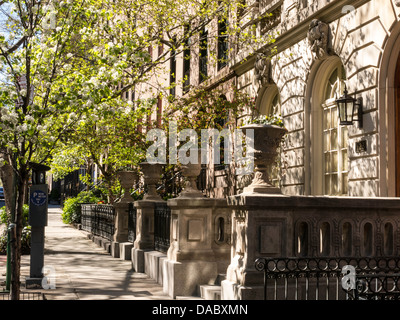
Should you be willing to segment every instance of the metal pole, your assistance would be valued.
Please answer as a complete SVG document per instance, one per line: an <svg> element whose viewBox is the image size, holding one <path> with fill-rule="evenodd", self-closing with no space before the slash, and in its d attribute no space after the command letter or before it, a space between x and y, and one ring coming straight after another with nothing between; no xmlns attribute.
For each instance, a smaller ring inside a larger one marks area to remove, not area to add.
<svg viewBox="0 0 400 320"><path fill-rule="evenodd" d="M9 231L10 241L9 240L10 248L12 250L9 250L10 254L10 267L8 276L10 277L10 282L14 282L20 280L18 279L14 279L13 273L14 273L16 267L15 254L14 250L13 249L14 243L12 246L11 244L16 241L16 224L14 223L10 223L8 230ZM10 293L12 301L13 299L18 300L18 296L16 292L15 293L14 284L11 288ZM14 296L17 295L17 298Z"/></svg>
<svg viewBox="0 0 400 320"><path fill-rule="evenodd" d="M10 236L11 231L11 227L9 226L7 230L7 256L6 275L6 291L8 292L10 291L11 275L11 245L10 240L11 242L11 234Z"/></svg>

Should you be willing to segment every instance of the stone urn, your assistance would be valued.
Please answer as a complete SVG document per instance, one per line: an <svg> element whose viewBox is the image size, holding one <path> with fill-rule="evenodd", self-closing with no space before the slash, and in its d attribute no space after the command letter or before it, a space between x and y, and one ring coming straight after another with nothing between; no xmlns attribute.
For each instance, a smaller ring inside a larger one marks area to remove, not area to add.
<svg viewBox="0 0 400 320"><path fill-rule="evenodd" d="M137 180L138 179L138 175L136 172L132 171L119 171L117 174L121 184L124 190L124 194L119 202L122 203L128 203L133 201L132 196L131 198L130 190Z"/></svg>
<svg viewBox="0 0 400 320"><path fill-rule="evenodd" d="M161 197L158 193L157 195L156 186L158 182L159 182L161 177L163 164L159 163L155 163L142 162L140 165L141 170L143 173L144 182L147 186L147 193L144 195L143 200L154 200L158 201L163 199Z"/></svg>
<svg viewBox="0 0 400 320"><path fill-rule="evenodd" d="M241 128L244 134L246 134L246 130L250 129L254 130L254 177L250 185L244 188L243 193L279 194L281 193L281 190L271 184L269 177L273 165L277 159L279 146L283 137L287 131L286 129L275 125L263 124L249 124L242 127Z"/></svg>
<svg viewBox="0 0 400 320"><path fill-rule="evenodd" d="M200 162L196 164L189 163L185 165L182 165L182 171L181 169L182 174L186 179L185 185L182 192L180 194L178 198L192 198L203 197L203 193L199 190L198 190L196 182L197 177L200 175L201 169L201 164Z"/></svg>

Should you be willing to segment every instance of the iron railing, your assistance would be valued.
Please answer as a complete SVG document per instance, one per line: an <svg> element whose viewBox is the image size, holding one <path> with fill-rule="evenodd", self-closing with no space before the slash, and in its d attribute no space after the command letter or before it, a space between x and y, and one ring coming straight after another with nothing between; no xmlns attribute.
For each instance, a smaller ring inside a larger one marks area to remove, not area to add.
<svg viewBox="0 0 400 320"><path fill-rule="evenodd" d="M394 273L392 274L373 274L359 275L355 277L355 288L349 292L350 294L349 299L356 300L400 300L400 273Z"/></svg>
<svg viewBox="0 0 400 320"><path fill-rule="evenodd" d="M155 250L163 252L167 252L170 245L170 231L171 211L166 203L157 202L155 207L154 214L154 242Z"/></svg>
<svg viewBox="0 0 400 320"><path fill-rule="evenodd" d="M382 299L399 299L400 257L386 257L354 258L350 257L326 258L318 258L260 258L255 261L256 270L264 272L264 300L313 300ZM354 270L354 272L349 274L349 270Z"/></svg>
<svg viewBox="0 0 400 320"><path fill-rule="evenodd" d="M112 240L115 230L115 211L113 205L97 204L85 204L81 206L82 217L81 219L82 225L82 229L91 233L95 235L100 236L108 240Z"/></svg>
<svg viewBox="0 0 400 320"><path fill-rule="evenodd" d="M20 292L20 300L46 300L45 296L43 293L39 292ZM0 300L11 300L10 293L8 292L0 292Z"/></svg>
<svg viewBox="0 0 400 320"><path fill-rule="evenodd" d="M133 243L135 241L136 237L136 224L137 210L133 203L129 203L128 218L128 241Z"/></svg>

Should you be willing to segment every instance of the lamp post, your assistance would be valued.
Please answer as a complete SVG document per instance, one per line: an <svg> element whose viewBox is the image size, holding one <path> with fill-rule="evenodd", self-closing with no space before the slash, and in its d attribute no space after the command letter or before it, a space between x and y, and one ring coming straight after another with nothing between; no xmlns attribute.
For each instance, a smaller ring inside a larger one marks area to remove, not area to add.
<svg viewBox="0 0 400 320"><path fill-rule="evenodd" d="M337 104L340 122L340 125L352 125L354 121L358 121L359 125L359 129L363 127L363 119L362 114L363 116L362 105L362 98L355 99L349 95L346 86L343 96L335 100ZM354 119L355 111L357 114L357 119Z"/></svg>

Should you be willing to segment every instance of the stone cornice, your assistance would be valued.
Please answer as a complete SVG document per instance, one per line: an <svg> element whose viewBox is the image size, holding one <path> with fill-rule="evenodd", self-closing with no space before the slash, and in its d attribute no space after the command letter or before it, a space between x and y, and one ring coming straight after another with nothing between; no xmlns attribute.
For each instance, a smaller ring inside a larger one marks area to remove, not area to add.
<svg viewBox="0 0 400 320"><path fill-rule="evenodd" d="M258 52L264 52L269 50L271 46L277 47L278 53L283 51L306 38L310 22L314 19L318 19L328 24L336 20L345 15L342 11L343 7L349 5L357 8L370 1L371 0L336 0L332 1L328 0L319 0L314 2L314 4L306 8L300 10L298 14L292 19L283 21L277 26L271 30L271 34L280 34L274 39L276 40L273 45L265 46L255 51ZM230 66L231 69L235 71L236 75L240 75L253 68L255 60L255 55L248 53L239 53ZM322 9L315 10L315 7Z"/></svg>

